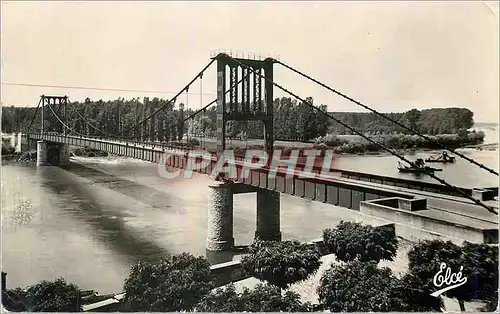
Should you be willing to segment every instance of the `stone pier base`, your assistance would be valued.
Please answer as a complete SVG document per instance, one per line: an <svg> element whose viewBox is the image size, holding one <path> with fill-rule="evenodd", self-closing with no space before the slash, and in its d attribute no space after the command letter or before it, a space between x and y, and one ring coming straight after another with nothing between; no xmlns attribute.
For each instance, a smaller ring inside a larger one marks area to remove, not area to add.
<svg viewBox="0 0 500 314"><path fill-rule="evenodd" d="M257 190L257 217L255 237L265 241L281 241L280 220L280 194L279 192L262 189Z"/></svg>
<svg viewBox="0 0 500 314"><path fill-rule="evenodd" d="M37 158L36 165L39 166L44 166L48 165L48 142L42 141L37 141Z"/></svg>
<svg viewBox="0 0 500 314"><path fill-rule="evenodd" d="M54 143L43 141L37 141L37 166L42 166L53 165L51 166L68 165L70 158L69 149L69 145L65 144Z"/></svg>
<svg viewBox="0 0 500 314"><path fill-rule="evenodd" d="M69 145L65 144L60 144L59 147L59 165L65 165L69 164L70 160L70 158Z"/></svg>
<svg viewBox="0 0 500 314"><path fill-rule="evenodd" d="M217 182L210 185L210 191L208 207L208 228L206 246L207 251L223 251L232 249L234 247L233 228L233 198L232 183Z"/></svg>

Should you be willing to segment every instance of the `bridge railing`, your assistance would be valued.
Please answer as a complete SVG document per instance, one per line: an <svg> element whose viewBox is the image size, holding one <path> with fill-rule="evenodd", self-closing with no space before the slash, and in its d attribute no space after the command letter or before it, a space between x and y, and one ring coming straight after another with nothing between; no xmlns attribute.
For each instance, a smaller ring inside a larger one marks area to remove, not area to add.
<svg viewBox="0 0 500 314"><path fill-rule="evenodd" d="M153 142L141 142L143 143L125 141L111 140L95 137L70 136L57 133L47 133L43 135L36 133L26 134L26 138L30 138L38 140L45 140L64 143L81 146L81 142L86 140L91 141L111 144L115 143L121 145L136 147L141 147L146 150L152 150L181 156L182 160L176 165L177 167L186 168L188 163L188 158L195 158L194 164L199 164L207 161L201 156L190 156L189 151L196 147L184 144L180 144ZM337 175L343 178L378 184L386 185L454 196L461 196L458 192L449 187L439 184L373 174L340 169L331 168L331 172L338 171ZM255 164L246 159L245 148L242 153L235 154L235 161L227 160L228 164L236 166L237 171L241 172L244 167L248 168L255 168ZM460 190L470 195L479 190L487 190L488 197L492 198L498 196L498 187L491 187L480 189L459 187ZM299 156L298 161L294 169L294 176L300 176L303 172L306 166L306 156ZM320 174L324 169L322 159L317 158L312 168L312 174ZM210 163L207 167L211 168L211 173L221 156L214 152L210 152ZM258 169L250 170L260 173L270 173L270 160L268 159L266 165ZM287 173L286 166L281 166L276 169L279 176ZM67 139L78 139L80 144L73 142ZM197 172L202 171L192 169Z"/></svg>

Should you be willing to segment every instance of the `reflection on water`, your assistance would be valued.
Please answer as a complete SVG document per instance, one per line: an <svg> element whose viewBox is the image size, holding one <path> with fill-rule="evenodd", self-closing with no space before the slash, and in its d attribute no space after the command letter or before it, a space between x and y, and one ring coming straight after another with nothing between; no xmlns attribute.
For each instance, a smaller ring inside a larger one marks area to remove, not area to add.
<svg viewBox="0 0 500 314"><path fill-rule="evenodd" d="M190 252L197 255L206 255L205 244L207 225L207 201L209 177L197 174L191 179L167 180L159 176L155 165L128 159L92 159L76 158L67 168L49 167L35 167L13 163L2 164L2 269L8 273L8 287L22 286L61 276L85 289L95 289L102 293L120 291L130 266L139 259L154 261L161 257L184 252ZM341 219L352 220L355 214L347 210L282 194L282 211L281 222L283 238L305 241L320 237L324 228L331 227ZM234 237L237 245L250 244L255 232L255 194L235 194L234 211ZM457 164L442 166L447 168L439 176L459 186L497 186L497 177L470 166L461 159ZM368 157L357 156L338 158L337 167L386 175L401 176L394 168L397 160L393 157ZM498 164L498 152L479 151L467 151L474 159L494 167ZM218 254L208 254L209 261L216 263L238 258L231 253ZM411 158L417 158L421 152Z"/></svg>
<svg viewBox="0 0 500 314"><path fill-rule="evenodd" d="M197 175L191 179L174 180L168 181L155 174L155 165L134 162L120 165L87 162L87 165L73 164L64 169L56 167L43 167L37 168L16 164L4 164L2 185L3 269L8 272L8 286L23 286L47 279L61 276L87 289L96 289L102 293L119 291L131 265L139 259L154 261L160 257L183 252L190 252L197 255L206 255L205 244L207 225L207 201L209 177ZM320 236L322 229L333 226L341 217L351 217L349 211L288 196L282 196L282 231L284 239L294 238L305 241ZM255 194L235 195L234 237L237 245L250 244L255 232ZM239 258L231 253L207 255L212 264ZM311 220L318 220L312 225ZM299 234L297 226L301 226Z"/></svg>

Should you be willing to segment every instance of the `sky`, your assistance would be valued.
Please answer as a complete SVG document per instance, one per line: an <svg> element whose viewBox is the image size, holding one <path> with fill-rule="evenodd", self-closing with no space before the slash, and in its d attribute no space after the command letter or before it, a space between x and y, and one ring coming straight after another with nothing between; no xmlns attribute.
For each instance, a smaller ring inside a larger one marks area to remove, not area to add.
<svg viewBox="0 0 500 314"><path fill-rule="evenodd" d="M1 96L3 105L36 105L41 94L68 95L71 100L131 98L155 97L170 98L179 91L209 62L212 51L223 49L241 53L275 57L355 99L383 112L395 112L436 107L465 107L473 111L477 122L499 122L499 33L498 2L394 2L257 2L131 2L61 2L41 2L1 1ZM330 111L366 111L361 108L275 64L274 81L302 97L313 96L315 104L326 104ZM214 64L204 75L202 84L198 81L178 99L195 109L213 100L216 92L216 69ZM4 85L4 83L127 89L162 92L116 92ZM276 88L274 96L284 96Z"/></svg>

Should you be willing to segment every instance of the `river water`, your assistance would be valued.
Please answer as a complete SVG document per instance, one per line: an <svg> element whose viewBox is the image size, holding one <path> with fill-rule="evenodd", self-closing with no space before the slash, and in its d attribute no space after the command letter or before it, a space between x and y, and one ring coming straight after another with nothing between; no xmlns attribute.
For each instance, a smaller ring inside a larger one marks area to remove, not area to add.
<svg viewBox="0 0 500 314"><path fill-rule="evenodd" d="M207 207L208 185L212 180L204 175L196 175L190 179L167 180L159 176L156 165L127 158L73 158L70 166L65 169L57 167L40 167L4 162L2 168L2 270L8 273L8 288L33 284L61 276L85 289L93 289L103 293L119 292L132 264L141 259L153 261L161 257L184 252L205 255L205 243L207 227ZM305 241L320 237L323 229L334 226L341 219L354 219L354 212L333 206L305 200L291 196L282 195L281 220L283 238ZM235 195L234 214L234 237L237 245L249 244L254 237L256 216L256 194ZM454 184L460 186L498 186L498 177L483 171L460 158L456 164L443 166L445 171L435 174ZM344 156L337 159L337 168L395 176L401 176L395 168L398 159L388 156ZM498 171L498 151L463 150L464 154ZM208 256L212 263L238 258L225 255ZM407 157L412 159L430 154L426 152ZM487 135L487 139L498 138L497 131ZM429 178L415 178L421 180L433 180Z"/></svg>

